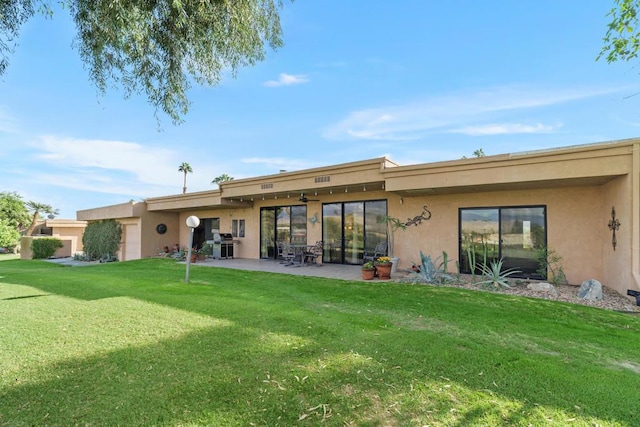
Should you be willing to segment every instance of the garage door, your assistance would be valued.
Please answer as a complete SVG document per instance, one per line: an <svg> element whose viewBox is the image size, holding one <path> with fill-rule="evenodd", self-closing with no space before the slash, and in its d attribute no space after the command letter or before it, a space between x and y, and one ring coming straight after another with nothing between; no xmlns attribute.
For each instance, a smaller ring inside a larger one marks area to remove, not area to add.
<svg viewBox="0 0 640 427"><path fill-rule="evenodd" d="M140 259L141 257L141 252L140 235L139 226L135 224L124 225L124 230L123 257L123 261L129 260Z"/></svg>

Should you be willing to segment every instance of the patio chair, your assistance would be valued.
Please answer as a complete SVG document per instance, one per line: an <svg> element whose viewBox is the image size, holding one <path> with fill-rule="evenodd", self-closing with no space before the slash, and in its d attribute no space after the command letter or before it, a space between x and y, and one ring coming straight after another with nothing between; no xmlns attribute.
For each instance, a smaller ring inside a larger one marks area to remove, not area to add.
<svg viewBox="0 0 640 427"><path fill-rule="evenodd" d="M387 241L379 241L376 245L373 251L365 251L363 257L363 263L369 261L375 261L378 257L385 256L387 252Z"/></svg>
<svg viewBox="0 0 640 427"><path fill-rule="evenodd" d="M305 250L304 257L304 261L315 264L315 265L320 266L317 262L318 259L322 259L323 250L323 246L324 242L322 241L317 241L315 245L311 247L310 246L306 252Z"/></svg>
<svg viewBox="0 0 640 427"><path fill-rule="evenodd" d="M277 255L277 259L281 260L281 264L292 264L295 256L294 252L289 244L282 241L276 241Z"/></svg>

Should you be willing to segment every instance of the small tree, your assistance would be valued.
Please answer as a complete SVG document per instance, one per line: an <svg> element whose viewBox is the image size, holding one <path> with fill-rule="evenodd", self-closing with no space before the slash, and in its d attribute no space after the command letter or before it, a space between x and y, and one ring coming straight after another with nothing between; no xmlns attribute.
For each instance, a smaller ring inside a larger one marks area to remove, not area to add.
<svg viewBox="0 0 640 427"><path fill-rule="evenodd" d="M89 223L86 228L82 239L86 258L93 260L99 259L112 260L119 248L121 243L122 233L122 229L121 224L114 220L106 220Z"/></svg>
<svg viewBox="0 0 640 427"><path fill-rule="evenodd" d="M25 204L28 209L32 211L32 216L31 223L25 233L25 235L30 236L34 231L38 221L40 213L45 213L53 215L58 215L58 210L47 204L30 201Z"/></svg>

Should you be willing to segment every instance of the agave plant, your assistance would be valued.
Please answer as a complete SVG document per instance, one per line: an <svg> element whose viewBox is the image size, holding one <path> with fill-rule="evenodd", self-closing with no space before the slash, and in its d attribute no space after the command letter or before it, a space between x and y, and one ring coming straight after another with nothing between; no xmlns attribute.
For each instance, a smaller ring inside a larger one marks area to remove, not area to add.
<svg viewBox="0 0 640 427"><path fill-rule="evenodd" d="M479 285L486 284L497 286L500 286L506 288L510 288L507 278L511 275L516 274L522 272L512 268L503 271L503 259L491 261L490 265L485 264L481 265L482 275L486 279L478 283Z"/></svg>
<svg viewBox="0 0 640 427"><path fill-rule="evenodd" d="M430 255L424 255L422 251L420 252L421 262L418 271L413 273L414 277L414 283L422 282L421 283L441 284L449 281L453 281L454 277L447 273L448 256L447 253L443 251L443 260L440 261L441 257L438 257L433 261Z"/></svg>

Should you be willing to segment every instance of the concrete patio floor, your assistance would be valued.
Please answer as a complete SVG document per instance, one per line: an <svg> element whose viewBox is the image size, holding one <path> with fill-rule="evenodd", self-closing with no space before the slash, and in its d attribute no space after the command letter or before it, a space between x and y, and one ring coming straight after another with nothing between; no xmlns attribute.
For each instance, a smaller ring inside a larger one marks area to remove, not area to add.
<svg viewBox="0 0 640 427"><path fill-rule="evenodd" d="M256 271L260 271L305 276L322 277L327 278L358 281L362 280L361 267L357 265L325 264L319 265L291 266L286 266L278 261L270 260L240 259L241 258L227 259L216 259L208 258L204 261L198 261L191 266L206 266ZM391 280L398 279L404 276L407 273L399 271L397 274L393 275Z"/></svg>

